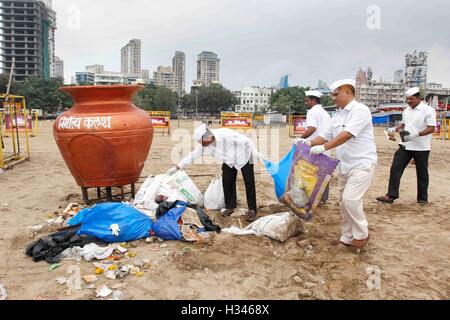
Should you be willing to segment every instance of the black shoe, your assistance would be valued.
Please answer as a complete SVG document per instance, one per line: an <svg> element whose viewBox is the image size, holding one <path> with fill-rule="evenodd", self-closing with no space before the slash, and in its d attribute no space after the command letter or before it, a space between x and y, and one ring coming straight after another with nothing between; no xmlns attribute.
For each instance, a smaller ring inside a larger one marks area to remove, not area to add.
<svg viewBox="0 0 450 320"><path fill-rule="evenodd" d="M245 218L247 222L255 222L257 219L257 211L255 210L249 210Z"/></svg>
<svg viewBox="0 0 450 320"><path fill-rule="evenodd" d="M394 202L396 199L389 196L389 195L385 195L387 196L378 197L376 200L380 202L390 204L394 204Z"/></svg>
<svg viewBox="0 0 450 320"><path fill-rule="evenodd" d="M226 210L222 212L222 216L225 217L229 217L233 214L234 214L235 211L231 209L226 209Z"/></svg>
<svg viewBox="0 0 450 320"><path fill-rule="evenodd" d="M417 203L422 206L425 206L429 204L429 202L427 201L421 200L420 199Z"/></svg>

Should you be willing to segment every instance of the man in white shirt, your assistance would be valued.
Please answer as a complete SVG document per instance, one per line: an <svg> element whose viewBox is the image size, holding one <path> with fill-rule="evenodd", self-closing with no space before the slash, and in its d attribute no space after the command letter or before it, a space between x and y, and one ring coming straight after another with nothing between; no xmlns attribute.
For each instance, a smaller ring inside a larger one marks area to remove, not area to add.
<svg viewBox="0 0 450 320"><path fill-rule="evenodd" d="M393 137L396 132L400 132L404 137L399 149L395 154L391 170L388 194L383 197L376 198L377 200L384 203L393 204L395 200L399 198L399 191L401 179L406 168L413 158L415 162L418 185L418 189L417 202L421 205L428 205L428 196L429 178L428 165L431 148L432 135L435 131L436 123L436 111L421 100L420 92L420 88L416 87L411 89L406 92L407 100L409 106L404 110L402 123L399 127L388 129L388 133Z"/></svg>
<svg viewBox="0 0 450 320"><path fill-rule="evenodd" d="M169 170L167 174L172 174L178 170L182 170L187 166L191 164L198 158L204 154L214 157L223 163L222 169L223 173L223 185L226 207L222 212L223 216L231 216L237 207L236 181L238 170L242 171L245 184L249 211L246 217L247 222L252 222L256 221L257 213L256 190L255 186L254 165L254 158L258 157L259 155L254 144L248 137L233 130L225 128L210 131L204 123L194 132L194 140L199 144L194 151L180 162L177 167Z"/></svg>
<svg viewBox="0 0 450 320"><path fill-rule="evenodd" d="M324 96L321 92L313 90L313 91L305 91L306 98L305 99L305 103L309 110L307 114L307 120L306 124L307 128L306 132L303 134L301 138L294 140L293 144L306 141L312 141L318 136L330 125L331 119L330 115L324 109L321 104L321 98ZM329 185L325 191L321 201L320 206L325 205L329 198ZM328 152L327 155L331 155Z"/></svg>
<svg viewBox="0 0 450 320"><path fill-rule="evenodd" d="M338 167L339 173L339 189L341 197L342 229L342 235L340 239L331 243L336 246L341 244L359 249L363 248L369 241L368 223L363 206L363 197L368 190L372 182L378 158L374 138L374 131L371 112L369 108L355 100L356 82L352 80L342 80L335 83L330 87L334 101L338 109L328 128L311 142L311 154L321 154L336 148L336 155L340 163Z"/></svg>

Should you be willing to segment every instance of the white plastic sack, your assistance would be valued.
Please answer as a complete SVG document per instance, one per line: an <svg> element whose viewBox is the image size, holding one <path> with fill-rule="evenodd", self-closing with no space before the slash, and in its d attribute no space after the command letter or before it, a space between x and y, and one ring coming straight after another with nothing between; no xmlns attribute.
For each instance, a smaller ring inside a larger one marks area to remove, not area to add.
<svg viewBox="0 0 450 320"><path fill-rule="evenodd" d="M184 171L180 170L178 172L170 176L165 175L162 182L163 186L178 192L180 196L184 197L184 199L179 198L176 200L182 200L191 204L201 206L199 207L204 207L204 198L201 192L196 186L189 176Z"/></svg>
<svg viewBox="0 0 450 320"><path fill-rule="evenodd" d="M155 212L159 205L155 203L155 198L160 195L168 197L167 201L172 202L179 200L203 207L204 203L203 195L190 178L184 171L179 171L171 176L167 175L160 175L153 178L149 177L142 186L137 194L133 203L135 207L149 210Z"/></svg>
<svg viewBox="0 0 450 320"><path fill-rule="evenodd" d="M206 209L213 210L220 210L224 208L225 208L225 198L224 194L222 176L220 175L213 180L205 193L204 200L204 205Z"/></svg>
<svg viewBox="0 0 450 320"><path fill-rule="evenodd" d="M268 216L259 219L244 229L240 229L236 227L232 227L221 231L240 236L250 235L265 236L278 241L284 242L293 237L300 235L303 231L302 221L298 216L290 212L286 212Z"/></svg>

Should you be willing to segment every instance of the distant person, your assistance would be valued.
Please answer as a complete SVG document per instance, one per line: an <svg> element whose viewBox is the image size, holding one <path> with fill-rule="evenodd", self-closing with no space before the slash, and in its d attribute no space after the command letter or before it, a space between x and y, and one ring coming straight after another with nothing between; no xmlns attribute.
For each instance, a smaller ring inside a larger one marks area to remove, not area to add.
<svg viewBox="0 0 450 320"><path fill-rule="evenodd" d="M355 80L342 80L335 83L330 87L333 99L338 109L329 126L320 135L310 142L312 147L311 154L321 154L336 148L336 156L340 162L338 167L339 175L339 189L341 197L342 228L341 229L342 235L340 239L332 241L332 245L336 246L341 244L355 248L360 249L366 246L370 238L367 220L363 205L363 198L372 183L378 158L375 142L371 111L368 107L355 100L356 84Z"/></svg>
<svg viewBox="0 0 450 320"><path fill-rule="evenodd" d="M312 141L318 136L329 126L331 122L331 118L330 116L321 105L321 99L324 95L318 91L306 91L305 105L310 109L307 114L306 124L307 128L306 132L298 139L294 140L293 144L306 141ZM329 198L329 185L324 193L321 201L320 206L322 206L326 204ZM330 156L329 152L325 153Z"/></svg>
<svg viewBox="0 0 450 320"><path fill-rule="evenodd" d="M388 133L393 137L395 133L400 132L403 138L398 150L395 154L391 169L388 193L384 196L376 199L384 203L393 204L400 196L399 191L401 179L406 168L413 158L416 166L417 183L418 187L417 200L418 204L427 206L428 202L429 174L428 166L431 149L432 134L435 132L435 128L437 124L436 115L436 111L421 100L420 89L416 87L411 89L406 92L408 107L404 110L402 124L398 127L388 129Z"/></svg>
<svg viewBox="0 0 450 320"><path fill-rule="evenodd" d="M238 171L242 171L245 184L249 212L245 215L248 222L254 222L257 218L257 208L256 191L254 171L254 160L259 154L250 138L233 130L225 128L221 129L209 130L204 123L194 132L194 140L199 144L194 151L179 163L176 167L169 170L167 174L171 175L180 170L182 170L196 159L204 154L204 153L214 157L222 162L223 184L226 208L221 212L224 217L231 216L237 207L237 201L236 184Z"/></svg>

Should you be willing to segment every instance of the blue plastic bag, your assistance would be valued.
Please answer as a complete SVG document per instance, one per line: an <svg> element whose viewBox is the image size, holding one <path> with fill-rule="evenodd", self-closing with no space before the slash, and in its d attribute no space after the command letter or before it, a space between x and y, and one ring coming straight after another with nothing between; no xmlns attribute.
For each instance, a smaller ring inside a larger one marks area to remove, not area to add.
<svg viewBox="0 0 450 320"><path fill-rule="evenodd" d="M268 161L264 161L267 170L273 178L275 183L275 188L277 199L281 199L285 193L287 181L292 167L292 161L296 151L296 146L294 146L286 157L282 159L280 163L275 163Z"/></svg>
<svg viewBox="0 0 450 320"><path fill-rule="evenodd" d="M183 202L178 202L176 207L172 209L167 212L153 224L153 233L158 237L162 239L167 241L174 240L181 241L183 239L178 222L186 210L187 204Z"/></svg>
<svg viewBox="0 0 450 320"><path fill-rule="evenodd" d="M105 203L83 210L76 216L68 222L68 226L81 225L78 235L94 236L100 240L110 243L117 243L134 241L149 237L153 224L152 220L144 214L127 204L119 203ZM120 229L119 236L114 236L110 227L116 223Z"/></svg>

